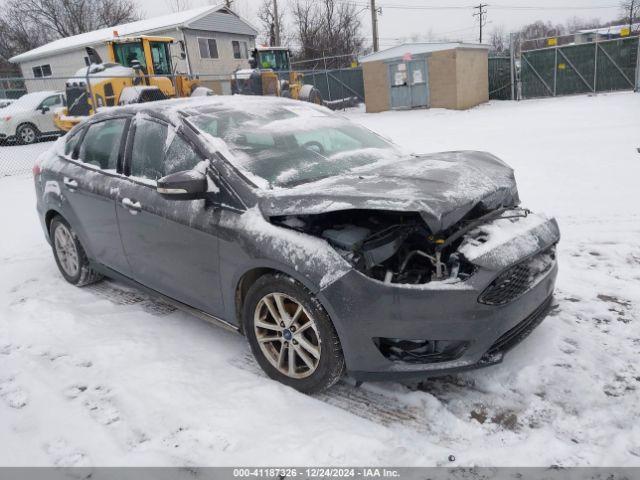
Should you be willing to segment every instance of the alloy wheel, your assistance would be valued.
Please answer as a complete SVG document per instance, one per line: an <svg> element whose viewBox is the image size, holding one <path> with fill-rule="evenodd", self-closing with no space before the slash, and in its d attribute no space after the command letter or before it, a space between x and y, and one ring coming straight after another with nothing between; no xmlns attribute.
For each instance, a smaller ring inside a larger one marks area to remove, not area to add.
<svg viewBox="0 0 640 480"><path fill-rule="evenodd" d="M257 341L264 356L279 372L291 378L299 379L308 377L316 371L321 355L321 342L316 322L300 302L285 294L276 292L265 295L258 303L254 315L254 328Z"/></svg>
<svg viewBox="0 0 640 480"><path fill-rule="evenodd" d="M72 235L68 228L65 225L59 224L55 230L54 237L54 245L58 259L62 268L67 275L71 277L75 277L79 270L79 257L77 247Z"/></svg>
<svg viewBox="0 0 640 480"><path fill-rule="evenodd" d="M29 144L34 142L36 138L36 134L35 130L31 127L27 126L20 128L20 138L23 143L28 144Z"/></svg>

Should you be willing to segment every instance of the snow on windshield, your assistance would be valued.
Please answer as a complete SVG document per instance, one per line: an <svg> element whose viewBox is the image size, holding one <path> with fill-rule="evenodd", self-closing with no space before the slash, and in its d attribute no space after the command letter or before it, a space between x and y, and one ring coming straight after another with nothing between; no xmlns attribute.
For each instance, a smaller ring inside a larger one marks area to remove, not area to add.
<svg viewBox="0 0 640 480"><path fill-rule="evenodd" d="M341 174L391 156L398 158L400 154L396 147L376 134L337 115L324 108L300 102L253 102L245 100L235 104L221 103L190 117L190 121L206 135L215 148L242 170L264 181L255 183L262 187L291 186Z"/></svg>

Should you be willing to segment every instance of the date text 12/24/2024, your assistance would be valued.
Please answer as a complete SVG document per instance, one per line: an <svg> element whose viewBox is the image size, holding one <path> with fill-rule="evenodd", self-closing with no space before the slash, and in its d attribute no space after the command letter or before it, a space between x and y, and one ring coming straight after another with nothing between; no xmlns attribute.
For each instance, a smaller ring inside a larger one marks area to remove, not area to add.
<svg viewBox="0 0 640 480"><path fill-rule="evenodd" d="M291 468L272 468L238 468L233 470L233 478L307 478L311 479L340 478L399 478L400 474L397 469L377 468L337 468L319 467Z"/></svg>

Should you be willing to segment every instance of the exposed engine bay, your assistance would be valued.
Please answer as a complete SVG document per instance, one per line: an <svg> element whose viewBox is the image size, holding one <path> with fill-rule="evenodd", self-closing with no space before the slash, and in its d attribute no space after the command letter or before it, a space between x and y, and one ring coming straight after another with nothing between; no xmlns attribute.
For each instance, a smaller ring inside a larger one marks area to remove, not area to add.
<svg viewBox="0 0 640 480"><path fill-rule="evenodd" d="M456 251L465 234L479 225L505 213L508 209L504 208L488 212L474 211L447 231L434 235L418 213L366 210L345 210L320 214L272 217L271 221L275 224L326 239L337 251L359 271L372 278L386 283L409 284L423 284L435 281L456 282L468 278L473 272L475 267ZM512 208L509 215L526 216L527 210Z"/></svg>

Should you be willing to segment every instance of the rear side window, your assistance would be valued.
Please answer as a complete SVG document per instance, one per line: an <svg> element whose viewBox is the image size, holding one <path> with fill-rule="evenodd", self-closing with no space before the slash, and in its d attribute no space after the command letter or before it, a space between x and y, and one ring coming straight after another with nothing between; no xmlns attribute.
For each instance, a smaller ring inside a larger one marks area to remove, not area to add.
<svg viewBox="0 0 640 480"><path fill-rule="evenodd" d="M81 161L98 167L105 170L116 170L119 151L123 132L126 125L126 119L112 119L90 125L82 143L80 148L79 157Z"/></svg>
<svg viewBox="0 0 640 480"><path fill-rule="evenodd" d="M140 177L152 180L156 180L172 173L193 169L201 159L200 157L184 139L177 135L165 124L145 119L137 119L131 155L131 176Z"/></svg>

